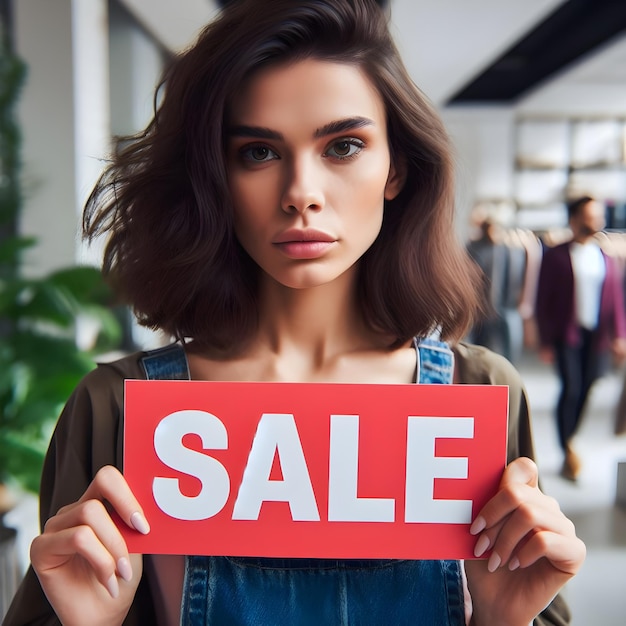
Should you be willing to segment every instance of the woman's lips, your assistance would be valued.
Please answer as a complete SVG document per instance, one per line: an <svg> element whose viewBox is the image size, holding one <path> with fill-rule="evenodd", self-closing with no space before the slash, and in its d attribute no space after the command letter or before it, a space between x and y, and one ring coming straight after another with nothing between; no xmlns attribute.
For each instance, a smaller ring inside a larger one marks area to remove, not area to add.
<svg viewBox="0 0 626 626"><path fill-rule="evenodd" d="M292 259L314 259L323 256L336 242L336 238L329 234L324 232L311 229L305 230L296 230L292 229L280 234L274 241L274 245L278 248L288 257Z"/></svg>
<svg viewBox="0 0 626 626"><path fill-rule="evenodd" d="M279 248L286 256L292 259L314 259L322 256L334 245L335 241L325 241L308 240L304 241L296 241L278 242L274 245Z"/></svg>

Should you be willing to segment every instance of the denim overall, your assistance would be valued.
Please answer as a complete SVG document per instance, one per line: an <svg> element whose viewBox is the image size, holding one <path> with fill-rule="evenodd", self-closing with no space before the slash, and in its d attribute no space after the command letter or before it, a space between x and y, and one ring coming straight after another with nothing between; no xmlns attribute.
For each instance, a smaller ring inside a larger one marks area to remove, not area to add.
<svg viewBox="0 0 626 626"><path fill-rule="evenodd" d="M372 560L300 559L243 557L187 556L181 612L181 626L223 625L228 626L367 626L372 625L465 626L463 583L459 561L413 560ZM431 338L415 340L417 360L417 382L422 383L451 383L453 375L453 354L446 344ZM147 352L142 362L148 379L190 379L185 353L178 344Z"/></svg>

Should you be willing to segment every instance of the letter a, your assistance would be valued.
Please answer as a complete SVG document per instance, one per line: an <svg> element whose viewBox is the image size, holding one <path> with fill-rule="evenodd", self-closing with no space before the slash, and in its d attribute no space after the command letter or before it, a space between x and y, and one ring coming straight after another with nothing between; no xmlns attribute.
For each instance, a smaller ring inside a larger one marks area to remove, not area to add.
<svg viewBox="0 0 626 626"><path fill-rule="evenodd" d="M320 517L304 454L293 414L263 414L259 422L248 459L233 511L233 519L244 520L257 520L263 501L288 502L293 520L300 521L319 521ZM283 480L270 480L271 469L276 453L280 462Z"/></svg>

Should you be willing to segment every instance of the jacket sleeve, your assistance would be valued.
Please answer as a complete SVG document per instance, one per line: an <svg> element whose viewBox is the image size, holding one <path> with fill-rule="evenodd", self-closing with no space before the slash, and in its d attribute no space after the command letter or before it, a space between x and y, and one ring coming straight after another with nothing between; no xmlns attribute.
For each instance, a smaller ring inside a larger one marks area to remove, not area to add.
<svg viewBox="0 0 626 626"><path fill-rule="evenodd" d="M461 343L455 349L458 382L470 384L484 384L507 385L509 389L509 413L507 462L519 457L535 458L528 398L521 377L513 365L503 357L490 351L485 348ZM533 626L568 626L571 622L571 613L563 597L559 594L533 622Z"/></svg>
<svg viewBox="0 0 626 626"><path fill-rule="evenodd" d="M549 249L544 251L540 264L538 282L535 303L535 317L541 346L549 346L554 343L555 335L554 327L555 319L555 305L554 301L555 293L555 275L556 271L554 266L559 252L554 249Z"/></svg>
<svg viewBox="0 0 626 626"><path fill-rule="evenodd" d="M609 257L605 257L607 260L607 268L610 263L610 270L614 291L614 304L613 319L612 338L626 338L626 317L625 304L624 281L624 272L622 267L618 263L615 258Z"/></svg>
<svg viewBox="0 0 626 626"><path fill-rule="evenodd" d="M87 488L98 469L105 465L114 465L121 469L122 447L121 408L123 404L123 377L113 367L101 366L85 377L74 392L63 409L50 443L43 469L40 493L40 524L42 529L48 518L54 515L61 507L78 500ZM3 626L22 626L26 625L49 626L60 624L41 587L33 568L29 567L3 622ZM125 622L127 626L156 623L148 586L144 578L140 584L133 604Z"/></svg>

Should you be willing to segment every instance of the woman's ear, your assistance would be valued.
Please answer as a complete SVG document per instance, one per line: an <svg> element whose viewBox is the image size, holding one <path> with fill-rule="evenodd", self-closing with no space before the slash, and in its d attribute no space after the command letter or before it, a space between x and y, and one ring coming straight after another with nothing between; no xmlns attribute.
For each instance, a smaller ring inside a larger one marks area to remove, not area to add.
<svg viewBox="0 0 626 626"><path fill-rule="evenodd" d="M406 180L407 170L405 158L392 158L389 170L389 174L386 183L384 195L384 198L389 201L394 199L402 189Z"/></svg>

